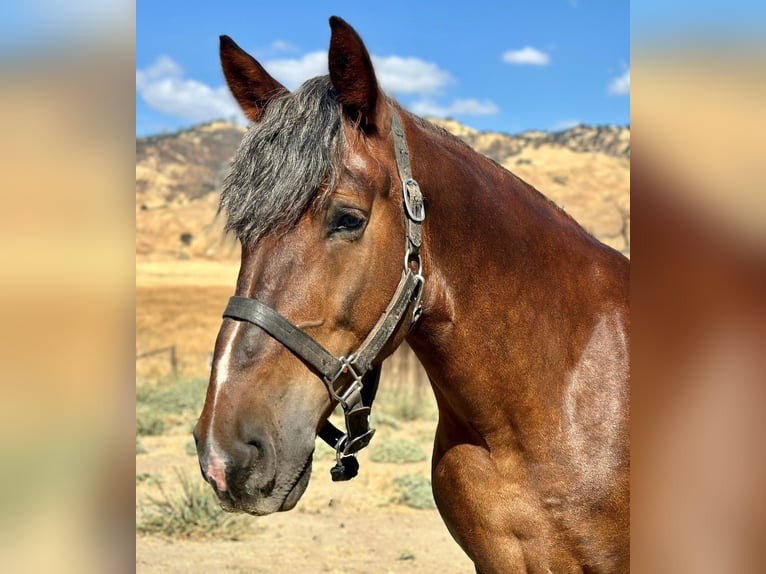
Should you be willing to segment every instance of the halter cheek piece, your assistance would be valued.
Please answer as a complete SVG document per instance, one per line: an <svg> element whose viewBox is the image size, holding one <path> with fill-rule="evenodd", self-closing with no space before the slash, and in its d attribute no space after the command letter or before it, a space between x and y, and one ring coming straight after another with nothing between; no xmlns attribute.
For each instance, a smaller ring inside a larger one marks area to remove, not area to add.
<svg viewBox="0 0 766 574"><path fill-rule="evenodd" d="M290 350L322 378L334 403L340 403L344 413L346 432L342 432L328 420L320 431L319 436L336 450L336 464L331 470L332 481L342 481L352 479L358 472L357 452L368 445L375 431L369 427L370 412L378 386L382 361L373 364L411 308L411 326L419 319L421 311L421 298L424 282L420 252L422 241L421 225L425 218L423 197L417 182L412 178L408 148L403 128L397 111L392 107L392 128L397 166L402 185L406 239L403 273L393 297L373 329L355 352L346 356L336 357L314 339L271 308L256 299L236 296L231 297L222 316L257 325ZM417 271L412 271L413 264Z"/></svg>

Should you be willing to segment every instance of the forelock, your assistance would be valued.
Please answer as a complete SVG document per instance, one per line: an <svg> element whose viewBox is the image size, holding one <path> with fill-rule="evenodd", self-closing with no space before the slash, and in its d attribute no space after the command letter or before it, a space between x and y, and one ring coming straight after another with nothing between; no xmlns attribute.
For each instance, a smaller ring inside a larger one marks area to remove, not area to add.
<svg viewBox="0 0 766 574"><path fill-rule="evenodd" d="M324 195L332 191L339 168L342 148L341 107L327 75L307 81L297 90L271 102L260 122L251 126L244 136L223 184L219 211L226 212L226 230L234 232L243 244L254 243L267 234L286 230L295 225L316 198L319 191Z"/></svg>

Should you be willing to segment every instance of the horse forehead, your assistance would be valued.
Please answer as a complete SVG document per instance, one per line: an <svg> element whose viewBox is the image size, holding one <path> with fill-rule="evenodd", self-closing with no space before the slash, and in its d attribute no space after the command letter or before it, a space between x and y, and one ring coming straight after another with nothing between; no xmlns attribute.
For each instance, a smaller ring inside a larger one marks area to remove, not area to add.
<svg viewBox="0 0 766 574"><path fill-rule="evenodd" d="M350 149L346 155L345 167L348 172L349 173L354 176L364 173L369 170L372 162L371 158L367 154L363 154L361 150L355 149Z"/></svg>
<svg viewBox="0 0 766 574"><path fill-rule="evenodd" d="M368 191L384 191L389 189L391 185L391 171L385 164L385 158L375 158L367 149L348 149L344 155L343 167L336 190L334 195L343 195L346 190L356 193L360 193Z"/></svg>
<svg viewBox="0 0 766 574"><path fill-rule="evenodd" d="M345 133L344 142L341 181L348 178L367 185L373 184L388 184L390 180L390 170L395 168L395 159L393 153L393 143L385 137L378 135L364 137L359 135L355 127L344 126Z"/></svg>
<svg viewBox="0 0 766 574"><path fill-rule="evenodd" d="M250 245L243 249L238 282L238 292L249 293L255 288L261 287L279 288L291 274L305 275L308 268L313 267L309 264L315 259L317 250L322 248L320 243L312 239L310 225L303 224L308 214L299 223L286 233L271 234L259 240L256 244Z"/></svg>

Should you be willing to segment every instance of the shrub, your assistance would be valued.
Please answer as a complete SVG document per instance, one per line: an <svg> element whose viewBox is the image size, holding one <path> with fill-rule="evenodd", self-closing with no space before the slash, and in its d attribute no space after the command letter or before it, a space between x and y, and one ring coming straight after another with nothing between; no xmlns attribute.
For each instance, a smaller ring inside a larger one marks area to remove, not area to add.
<svg viewBox="0 0 766 574"><path fill-rule="evenodd" d="M425 452L415 443L411 441L402 439L393 439L375 445L370 451L370 460L374 462L397 463L411 463L426 460L427 456Z"/></svg>
<svg viewBox="0 0 766 574"><path fill-rule="evenodd" d="M397 477L393 481L398 493L397 503L417 509L430 509L436 507L433 497L430 480L420 475L412 474L408 474Z"/></svg>
<svg viewBox="0 0 766 574"><path fill-rule="evenodd" d="M137 407L136 412L136 431L139 436L154 436L162 434L165 430L165 423L161 415L154 412L151 412L146 409L141 409Z"/></svg>
<svg viewBox="0 0 766 574"><path fill-rule="evenodd" d="M142 507L142 518L137 524L137 530L142 533L160 534L171 537L196 539L203 538L220 538L237 541L249 528L245 516L227 514L221 509L211 489L200 479L190 479L188 475L176 470L176 474L181 487L181 494L171 495L163 488L162 484L158 484L160 497L149 497Z"/></svg>
<svg viewBox="0 0 766 574"><path fill-rule="evenodd" d="M383 412L376 410L374 410L371 416L371 424L374 429L380 426L385 426L396 430L400 429L401 426L399 422L395 417Z"/></svg>
<svg viewBox="0 0 766 574"><path fill-rule="evenodd" d="M190 378L181 379L159 384L141 384L136 387L136 401L137 407L142 406L148 410L155 411L165 414L184 414L188 412L198 412L203 406L207 383L204 379Z"/></svg>
<svg viewBox="0 0 766 574"><path fill-rule="evenodd" d="M136 420L137 434L142 436L163 434L168 428L178 424L179 417L191 420L198 414L202 407L205 395L206 383L203 379L181 379L159 384L138 384L136 388Z"/></svg>

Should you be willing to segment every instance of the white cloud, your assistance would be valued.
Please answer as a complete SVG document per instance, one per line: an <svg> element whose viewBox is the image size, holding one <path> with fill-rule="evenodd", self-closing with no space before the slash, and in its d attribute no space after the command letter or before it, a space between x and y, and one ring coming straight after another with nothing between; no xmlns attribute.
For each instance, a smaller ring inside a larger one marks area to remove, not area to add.
<svg viewBox="0 0 766 574"><path fill-rule="evenodd" d="M136 90L150 107L167 115L189 121L198 122L219 118L234 118L241 123L245 123L244 117L226 86L214 88L196 80L185 78L182 68L168 56L161 56L152 65L145 69L136 69Z"/></svg>
<svg viewBox="0 0 766 574"><path fill-rule="evenodd" d="M283 54L296 53L300 52L300 48L292 43L278 39L273 41L269 45L257 49L253 54L259 61L263 62L268 61L268 58L287 57ZM282 57L277 55L282 54Z"/></svg>
<svg viewBox="0 0 766 574"><path fill-rule="evenodd" d="M183 72L179 65L167 56L160 56L150 67L144 70L136 70L136 85L139 90L148 85L148 83L161 79L167 76L172 77L179 77L183 75Z"/></svg>
<svg viewBox="0 0 766 574"><path fill-rule="evenodd" d="M477 115L479 116L496 114L500 109L494 103L488 100L484 100L480 101L472 98L466 99L457 99L447 106L443 106L436 103L429 99L425 99L414 102L407 106L413 113L421 116L441 118L462 115Z"/></svg>
<svg viewBox="0 0 766 574"><path fill-rule="evenodd" d="M412 57L387 56L383 57L372 56L375 72L383 90L395 93L408 94L429 94L438 93L449 84L454 83L454 79L447 71L440 68L436 64Z"/></svg>
<svg viewBox="0 0 766 574"><path fill-rule="evenodd" d="M289 90L293 90L298 87L305 81L316 76L328 74L327 59L327 53L322 51L317 51L308 53L299 58L287 58L266 60L262 62L263 67L275 78L285 85Z"/></svg>
<svg viewBox="0 0 766 574"><path fill-rule="evenodd" d="M411 57L390 56L384 57L372 56L376 76L383 90L397 94L430 94L437 93L454 81L451 75L434 63ZM310 78L328 73L327 52L311 52L299 58L288 58L267 60L263 62L264 68L289 89L293 90Z"/></svg>
<svg viewBox="0 0 766 574"><path fill-rule="evenodd" d="M526 46L518 50L509 50L502 54L502 61L512 64L545 66L550 62L550 58L548 54L531 46Z"/></svg>
<svg viewBox="0 0 766 574"><path fill-rule="evenodd" d="M613 79L608 86L608 93L614 95L629 95L630 91L630 69L628 69L620 76Z"/></svg>
<svg viewBox="0 0 766 574"><path fill-rule="evenodd" d="M293 52L298 51L298 47L288 42L280 40L276 40L269 45L269 49L275 52Z"/></svg>

